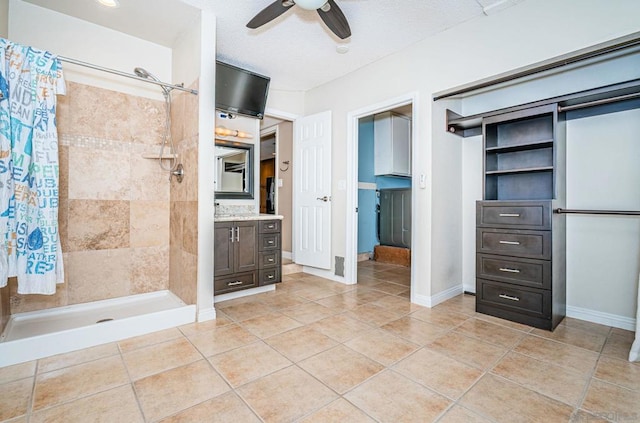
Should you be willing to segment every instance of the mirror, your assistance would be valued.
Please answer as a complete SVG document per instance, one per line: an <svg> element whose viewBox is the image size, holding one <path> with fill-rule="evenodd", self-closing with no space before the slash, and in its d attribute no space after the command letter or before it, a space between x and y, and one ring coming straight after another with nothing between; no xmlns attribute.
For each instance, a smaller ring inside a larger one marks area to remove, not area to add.
<svg viewBox="0 0 640 423"><path fill-rule="evenodd" d="M251 144L216 139L215 144L216 168L216 178L214 182L215 188L215 197L219 199L254 199L253 178L254 146Z"/></svg>

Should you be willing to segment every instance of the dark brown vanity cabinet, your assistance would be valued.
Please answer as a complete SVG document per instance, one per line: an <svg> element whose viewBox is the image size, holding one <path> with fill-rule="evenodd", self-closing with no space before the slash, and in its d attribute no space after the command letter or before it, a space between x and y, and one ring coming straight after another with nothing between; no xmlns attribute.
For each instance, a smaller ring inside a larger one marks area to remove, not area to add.
<svg viewBox="0 0 640 423"><path fill-rule="evenodd" d="M281 276L280 221L276 220L261 221L252 220L248 221L238 221L216 222L214 232L215 243L214 256L214 294L218 295L249 288L280 282Z"/></svg>
<svg viewBox="0 0 640 423"><path fill-rule="evenodd" d="M566 314L565 261L565 216L552 213L554 209L564 207L565 191L565 147L562 123L558 121L557 105L553 104L489 117L483 120L484 154L484 201L477 201L476 209L476 311L552 331Z"/></svg>

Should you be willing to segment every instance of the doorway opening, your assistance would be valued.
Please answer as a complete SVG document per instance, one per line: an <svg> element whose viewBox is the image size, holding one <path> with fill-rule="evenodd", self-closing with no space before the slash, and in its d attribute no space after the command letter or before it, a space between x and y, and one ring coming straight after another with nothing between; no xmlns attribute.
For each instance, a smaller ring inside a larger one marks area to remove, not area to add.
<svg viewBox="0 0 640 423"><path fill-rule="evenodd" d="M348 221L352 238L348 242L347 283L356 283L406 298L411 298L413 285L411 251L414 228L413 219L415 188L413 166L413 141L415 137L415 125L413 121L415 100L414 96L409 96L355 112L350 113L350 135L353 142L350 152L349 192L348 202L353 205L353 213Z"/></svg>

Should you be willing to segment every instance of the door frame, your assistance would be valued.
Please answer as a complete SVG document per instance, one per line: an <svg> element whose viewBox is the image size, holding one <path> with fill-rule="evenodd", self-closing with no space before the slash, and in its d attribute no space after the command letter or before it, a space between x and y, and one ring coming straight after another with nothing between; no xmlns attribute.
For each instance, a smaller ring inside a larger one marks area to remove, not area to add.
<svg viewBox="0 0 640 423"><path fill-rule="evenodd" d="M416 236L416 227L415 223L417 190L419 186L419 178L416 173L417 169L415 149L415 140L419 139L418 110L418 92L414 91L394 98L388 99L347 113L347 190L346 209L347 213L346 228L345 280L347 284L357 284L357 264L358 214L356 210L358 206L358 135L358 125L359 119L410 104L412 105L411 141L412 199L412 218L411 233L412 251ZM411 260L411 297L413 298L416 291L415 260Z"/></svg>
<svg viewBox="0 0 640 423"><path fill-rule="evenodd" d="M276 184L280 176L279 173L278 159L279 155L279 129L278 124L274 126L268 127L260 131L260 143L262 142L262 138L273 134L275 138L275 151L276 155L274 156L275 162L274 176ZM278 202L279 194L278 189L276 189L274 198L275 204L275 214L278 215ZM262 174L259 176L262 177ZM261 198L258 200L261 201Z"/></svg>

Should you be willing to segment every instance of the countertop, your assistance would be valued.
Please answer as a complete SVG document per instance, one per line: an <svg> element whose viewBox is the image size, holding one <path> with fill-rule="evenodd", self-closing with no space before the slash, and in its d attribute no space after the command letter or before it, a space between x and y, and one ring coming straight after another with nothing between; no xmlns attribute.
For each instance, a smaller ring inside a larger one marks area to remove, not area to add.
<svg viewBox="0 0 640 423"><path fill-rule="evenodd" d="M259 220L283 220L283 215L265 214L259 213L261 214L222 214L214 216L214 222L236 221Z"/></svg>

